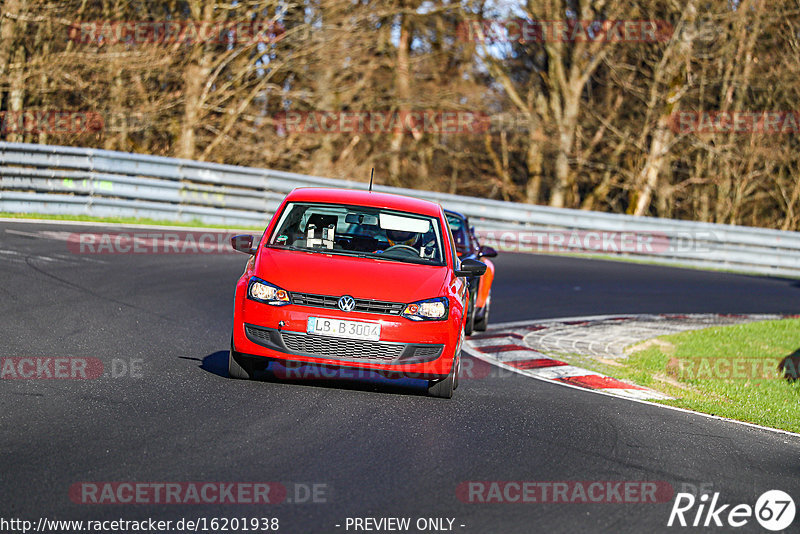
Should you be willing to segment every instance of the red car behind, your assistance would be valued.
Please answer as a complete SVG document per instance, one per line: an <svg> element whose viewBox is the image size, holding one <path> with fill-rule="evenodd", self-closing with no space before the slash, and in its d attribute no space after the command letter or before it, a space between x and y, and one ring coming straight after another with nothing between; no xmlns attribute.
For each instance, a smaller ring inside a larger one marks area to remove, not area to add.
<svg viewBox="0 0 800 534"><path fill-rule="evenodd" d="M233 248L252 255L236 287L229 369L230 377L249 378L272 359L370 370L427 379L429 395L449 398L457 386L464 321L469 299L465 277L482 275L487 266L475 260L459 261L443 208L439 204L398 195L341 189L303 188L292 191L283 201L255 249L252 236L238 236L232 239Z"/></svg>

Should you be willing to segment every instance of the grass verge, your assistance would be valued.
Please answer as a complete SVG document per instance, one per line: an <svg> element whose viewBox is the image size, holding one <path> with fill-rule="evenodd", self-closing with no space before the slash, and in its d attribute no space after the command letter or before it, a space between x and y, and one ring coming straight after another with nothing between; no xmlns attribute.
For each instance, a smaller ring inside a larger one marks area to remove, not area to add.
<svg viewBox="0 0 800 534"><path fill-rule="evenodd" d="M704 329L663 336L630 347L627 357L613 360L574 355L558 355L559 359L671 395L672 399L657 402L696 411L794 432L800 432L800 381L788 382L778 370L778 365L784 357L800 350L800 319L783 319Z"/></svg>

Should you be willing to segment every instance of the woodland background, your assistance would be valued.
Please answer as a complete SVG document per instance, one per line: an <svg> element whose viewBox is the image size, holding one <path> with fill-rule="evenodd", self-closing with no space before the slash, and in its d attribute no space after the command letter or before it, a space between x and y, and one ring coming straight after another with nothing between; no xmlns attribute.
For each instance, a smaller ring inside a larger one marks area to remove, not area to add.
<svg viewBox="0 0 800 534"><path fill-rule="evenodd" d="M0 0L0 111L6 118L30 110L95 111L105 119L102 130L66 133L0 127L0 140L94 147L267 168L366 181L373 165L378 183L562 207L800 230L800 138L796 133L683 133L669 127L675 112L791 111L800 109L800 0L586 0L474 1L360 0L265 1L181 0L158 2L114 0ZM394 111L411 109L468 111L488 114L494 119L487 132L465 135L431 133L287 134L275 125L275 117L288 110L329 111L349 110ZM517 19L538 20L665 20L673 29L672 37L658 42L559 41L531 42L465 38L465 22ZM75 25L87 21L270 21L276 29L273 40L234 42L82 42L74 37Z"/></svg>

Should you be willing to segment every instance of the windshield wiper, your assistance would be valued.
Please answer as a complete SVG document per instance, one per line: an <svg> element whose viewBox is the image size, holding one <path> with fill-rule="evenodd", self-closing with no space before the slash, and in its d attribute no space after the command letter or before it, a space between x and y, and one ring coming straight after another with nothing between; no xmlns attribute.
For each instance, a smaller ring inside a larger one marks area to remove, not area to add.
<svg viewBox="0 0 800 534"><path fill-rule="evenodd" d="M303 251L312 252L318 252L317 250L299 247L287 245L273 244L268 244L264 247L283 250Z"/></svg>
<svg viewBox="0 0 800 534"><path fill-rule="evenodd" d="M338 249L322 249L298 247L286 245L273 244L269 244L265 247L274 249L300 251L315 253L338 255L370 259L386 260L396 262L420 265L425 265L442 266L437 262L433 262L427 259L419 258L403 258L396 256L382 254L363 252L350 251Z"/></svg>
<svg viewBox="0 0 800 534"><path fill-rule="evenodd" d="M383 254L375 254L368 257L375 259L383 259L397 262L420 265L427 265L442 266L436 262L429 261L429 259L406 257L402 257Z"/></svg>

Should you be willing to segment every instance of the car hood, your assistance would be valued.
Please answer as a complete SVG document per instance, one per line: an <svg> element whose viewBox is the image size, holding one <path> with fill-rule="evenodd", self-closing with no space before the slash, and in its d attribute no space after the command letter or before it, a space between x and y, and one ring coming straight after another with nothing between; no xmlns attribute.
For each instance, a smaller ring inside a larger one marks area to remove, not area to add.
<svg viewBox="0 0 800 534"><path fill-rule="evenodd" d="M440 296L447 277L447 266L431 266L368 258L362 258L297 251L262 248L256 263L255 275L288 291L337 296L350 295L354 297L405 303Z"/></svg>

